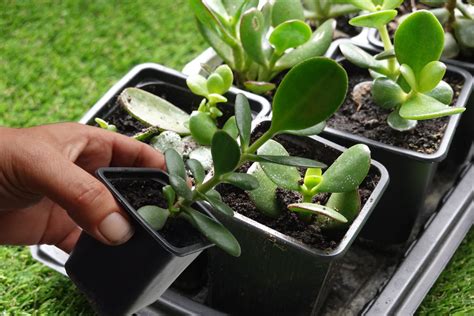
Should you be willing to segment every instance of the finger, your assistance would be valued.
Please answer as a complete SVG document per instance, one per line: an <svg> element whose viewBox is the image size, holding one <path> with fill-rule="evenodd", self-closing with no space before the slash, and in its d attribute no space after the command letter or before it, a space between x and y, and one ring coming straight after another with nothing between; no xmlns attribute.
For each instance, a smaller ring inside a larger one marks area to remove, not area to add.
<svg viewBox="0 0 474 316"><path fill-rule="evenodd" d="M47 157L41 153L32 158L35 163L32 167L28 162L25 166L29 168L25 175L29 180L33 190L42 193L65 209L73 220L83 229L98 240L110 245L115 245L123 243L133 235L133 228L129 223L127 218L111 194L104 185L90 174L52 149Z"/></svg>

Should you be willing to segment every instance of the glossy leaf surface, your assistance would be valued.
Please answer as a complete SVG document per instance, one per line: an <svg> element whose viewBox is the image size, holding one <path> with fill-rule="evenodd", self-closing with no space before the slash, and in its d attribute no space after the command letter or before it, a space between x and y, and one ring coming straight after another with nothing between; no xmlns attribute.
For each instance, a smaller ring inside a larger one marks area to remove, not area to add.
<svg viewBox="0 0 474 316"><path fill-rule="evenodd" d="M181 178L186 181L186 173L184 165L182 158L176 150L172 149L169 149L164 152L165 157L167 172L171 175L173 175Z"/></svg>
<svg viewBox="0 0 474 316"><path fill-rule="evenodd" d="M167 202L168 206L169 207L173 205L176 199L176 194L174 190L170 185L167 185L162 188L162 190L163 194Z"/></svg>
<svg viewBox="0 0 474 316"><path fill-rule="evenodd" d="M406 100L407 95L399 85L390 79L382 77L383 78L377 78L373 83L371 93L372 91L372 96L376 104L385 109L390 109L400 105Z"/></svg>
<svg viewBox="0 0 474 316"><path fill-rule="evenodd" d="M177 194L179 196L185 199L186 200L191 201L192 199L192 192L188 186L186 181L180 177L174 175L170 175L169 178L170 184L174 190Z"/></svg>
<svg viewBox="0 0 474 316"><path fill-rule="evenodd" d="M210 203L213 208L217 211L222 213L228 216L233 216L234 213L232 208L223 202L218 198L211 193L210 195L209 192L206 194L201 194L200 196L205 200ZM218 191L213 191L216 192Z"/></svg>
<svg viewBox="0 0 474 316"><path fill-rule="evenodd" d="M452 88L449 84L444 81L441 81L434 89L429 92L425 93L427 95L445 104L450 105L453 99L454 92Z"/></svg>
<svg viewBox="0 0 474 316"><path fill-rule="evenodd" d="M137 212L153 229L158 231L162 229L166 223L170 213L168 209L164 209L160 207L152 205L147 205L138 209Z"/></svg>
<svg viewBox="0 0 474 316"><path fill-rule="evenodd" d="M418 120L422 120L429 119L451 115L460 113L464 112L465 108L459 107L451 107L429 96L420 93L416 93L416 94L407 100L401 107L399 112L400 116L406 119Z"/></svg>
<svg viewBox="0 0 474 316"><path fill-rule="evenodd" d="M214 170L215 174L220 175L229 172L233 171L237 166L240 159L240 150L239 146L235 140L227 133L223 131L217 131L212 139L212 144L211 148L212 156L214 164Z"/></svg>
<svg viewBox="0 0 474 316"><path fill-rule="evenodd" d="M389 72L384 63L381 61L376 60L373 56L369 54L362 49L352 44L348 43L343 43L339 46L343 55L352 63L359 67L371 69L377 72L384 74L388 74Z"/></svg>
<svg viewBox="0 0 474 316"><path fill-rule="evenodd" d="M195 182L199 184L203 182L205 177L205 171L202 165L198 160L194 159L187 159L186 163L194 178Z"/></svg>
<svg viewBox="0 0 474 316"><path fill-rule="evenodd" d="M265 30L264 19L263 15L259 10L254 8L244 13L241 21L240 28L240 32L242 44L247 54L256 62L261 65L267 65L267 60L264 52L263 45L265 38Z"/></svg>
<svg viewBox="0 0 474 316"><path fill-rule="evenodd" d="M347 219L341 214L335 210L329 207L318 204L308 203L297 203L288 205L288 209L294 212L309 214L321 215L340 222L343 223L347 223Z"/></svg>
<svg viewBox="0 0 474 316"><path fill-rule="evenodd" d="M245 81L244 83L244 87L248 90L256 94L263 94L274 89L275 89L276 85L275 84L270 82L256 81Z"/></svg>
<svg viewBox="0 0 474 316"><path fill-rule="evenodd" d="M217 129L215 121L212 119L208 113L197 111L193 111L189 120L189 128L194 139L198 142L203 145L210 145L213 136Z"/></svg>
<svg viewBox="0 0 474 316"><path fill-rule="evenodd" d="M285 21L297 19L298 20L304 21L304 13L302 5L300 0L276 0L273 2L272 13L272 26L276 27Z"/></svg>
<svg viewBox="0 0 474 316"><path fill-rule="evenodd" d="M413 129L417 126L417 122L416 120L412 120L406 119L400 116L399 114L399 110L395 110L388 115L387 120L388 125L393 129L398 131L403 132Z"/></svg>
<svg viewBox="0 0 474 316"><path fill-rule="evenodd" d="M252 175L257 178L259 183L259 187L251 191L246 192L251 200L252 200L259 211L266 215L274 218L279 216L281 212L281 208L276 198L276 193L277 185L273 181L268 178L259 163L255 163L248 169L247 173Z"/></svg>
<svg viewBox="0 0 474 316"><path fill-rule="evenodd" d="M269 41L275 48L277 54L281 54L290 48L298 47L308 41L312 33L310 28L305 22L298 20L289 20L277 26L270 35Z"/></svg>
<svg viewBox="0 0 474 316"><path fill-rule="evenodd" d="M223 182L231 184L244 190L249 191L256 189L259 185L258 180L253 176L249 174L241 173L230 173L224 176L223 178Z"/></svg>
<svg viewBox="0 0 474 316"><path fill-rule="evenodd" d="M357 17L351 19L348 23L354 26L363 27L375 28L377 29L387 24L394 19L397 14L397 10L385 10L383 11L379 11L366 14L357 16Z"/></svg>
<svg viewBox="0 0 474 316"><path fill-rule="evenodd" d="M324 229L339 229L347 227L356 218L360 211L361 207L361 202L358 190L353 191L337 193L332 193L326 205L326 206L331 208L335 210L341 214L347 219L347 223L342 223L338 221L333 220L329 220L324 223Z"/></svg>
<svg viewBox="0 0 474 316"><path fill-rule="evenodd" d="M252 117L250 107L248 100L246 96L242 94L238 94L236 97L235 106L235 111L236 123L239 133L240 137L240 141L243 148L247 148L250 142L251 126Z"/></svg>
<svg viewBox="0 0 474 316"><path fill-rule="evenodd" d="M418 88L419 92L428 92L435 88L443 78L446 71L446 65L443 63L438 61L434 61L429 63L424 67L420 73L418 80Z"/></svg>
<svg viewBox="0 0 474 316"><path fill-rule="evenodd" d="M327 122L323 121L311 127L305 129L299 130L289 130L281 132L284 133L301 136L311 136L320 134L324 129L326 125L326 123Z"/></svg>

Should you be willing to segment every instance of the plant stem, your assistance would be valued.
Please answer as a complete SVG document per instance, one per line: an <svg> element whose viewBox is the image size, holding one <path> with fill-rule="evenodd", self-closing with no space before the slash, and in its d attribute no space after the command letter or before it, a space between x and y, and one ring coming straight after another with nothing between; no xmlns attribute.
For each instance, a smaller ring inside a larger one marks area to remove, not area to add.
<svg viewBox="0 0 474 316"><path fill-rule="evenodd" d="M393 47L386 25L383 26L377 29L379 33L383 43L384 47L384 51L390 51ZM396 69L395 59L393 58L389 58L388 61L388 68L392 75L395 75Z"/></svg>
<svg viewBox="0 0 474 316"><path fill-rule="evenodd" d="M274 132L270 129L267 131L254 142L245 152L247 154L253 154L268 140L272 137L274 136Z"/></svg>
<svg viewBox="0 0 474 316"><path fill-rule="evenodd" d="M446 27L446 31L448 32L452 32L453 28L453 24L455 21L455 16L456 0L448 0L446 3L445 7L448 11L449 12L449 16Z"/></svg>

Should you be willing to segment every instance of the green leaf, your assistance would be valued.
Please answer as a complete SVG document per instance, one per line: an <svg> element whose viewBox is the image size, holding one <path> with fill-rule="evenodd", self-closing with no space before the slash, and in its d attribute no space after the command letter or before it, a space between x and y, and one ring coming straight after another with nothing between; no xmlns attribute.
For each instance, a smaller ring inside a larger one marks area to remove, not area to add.
<svg viewBox="0 0 474 316"><path fill-rule="evenodd" d="M168 205L168 207L172 207L176 199L176 194L172 187L169 185L167 185L162 188L163 195L164 195Z"/></svg>
<svg viewBox="0 0 474 316"><path fill-rule="evenodd" d="M227 133L223 131L217 131L212 139L212 144L211 148L212 156L214 164L214 171L216 175L221 175L233 171L238 165L240 158L240 150L239 146L235 140Z"/></svg>
<svg viewBox="0 0 474 316"><path fill-rule="evenodd" d="M222 201L222 198L219 192L214 189L209 190L206 194L205 193L206 197L208 197L214 199L216 199L220 201Z"/></svg>
<svg viewBox="0 0 474 316"><path fill-rule="evenodd" d="M223 225L211 218L189 207L183 208L189 216L193 224L203 235L217 246L229 254L236 257L240 256L241 252L240 246L238 242L235 238Z"/></svg>
<svg viewBox="0 0 474 316"><path fill-rule="evenodd" d="M445 33L444 47L442 55L445 58L456 58L460 52L460 48L456 40L452 34L448 32Z"/></svg>
<svg viewBox="0 0 474 316"><path fill-rule="evenodd" d="M400 116L406 119L419 120L423 120L441 117L460 113L464 112L466 108L458 107L451 107L429 96L420 93L416 93L405 102L401 107L399 112Z"/></svg>
<svg viewBox="0 0 474 316"><path fill-rule="evenodd" d="M278 164L271 162L262 162L260 164L265 173L274 183L280 187L290 190L294 191L298 191L300 186L299 181L302 179L296 167L286 166ZM288 158L289 154L283 146L277 142L273 140L269 140L259 148L257 152L260 159L263 156L269 157L273 157Z"/></svg>
<svg viewBox="0 0 474 316"><path fill-rule="evenodd" d="M273 4L272 11L272 25L275 27L289 20L299 20L304 21L304 12L303 7L300 0L275 0Z"/></svg>
<svg viewBox="0 0 474 316"><path fill-rule="evenodd" d="M213 73L208 77L207 82L207 88L210 94L211 93L222 95L226 92L225 88L226 88L225 84L222 78L219 74Z"/></svg>
<svg viewBox="0 0 474 316"><path fill-rule="evenodd" d="M444 81L441 81L434 89L427 93L424 94L434 98L439 101L445 104L450 105L453 99L454 92L450 85Z"/></svg>
<svg viewBox="0 0 474 316"><path fill-rule="evenodd" d="M461 47L472 48L470 49L474 48L474 20L462 19L456 19L455 24L454 22L453 26L455 33L456 38Z"/></svg>
<svg viewBox="0 0 474 316"><path fill-rule="evenodd" d="M214 30L210 29L198 19L196 19L197 26L199 31L203 37L207 42L216 52L219 56L225 63L229 65L233 68L235 68L235 62L233 56L233 51L231 47L221 39L219 35Z"/></svg>
<svg viewBox="0 0 474 316"><path fill-rule="evenodd" d="M251 125L252 117L249 103L247 97L244 95L239 93L236 97L235 104L235 112L236 124L239 132L241 145L243 149L247 148L249 146L251 131Z"/></svg>
<svg viewBox="0 0 474 316"><path fill-rule="evenodd" d="M202 165L198 160L194 159L188 159L186 163L192 174L196 183L199 184L203 182L205 177L205 171Z"/></svg>
<svg viewBox="0 0 474 316"><path fill-rule="evenodd" d="M164 131L150 139L149 144L155 149L163 153L168 149L172 149L177 150L178 154L182 155L184 148L184 144L180 135L174 132L170 131Z"/></svg>
<svg viewBox="0 0 474 316"><path fill-rule="evenodd" d="M233 73L231 69L228 65L224 64L217 67L214 73L220 76L223 81L224 85L224 92L226 92L231 88L233 81Z"/></svg>
<svg viewBox="0 0 474 316"><path fill-rule="evenodd" d="M308 203L296 203L288 205L288 209L294 212L309 214L321 215L340 222L343 223L347 223L347 219L341 214L335 210L329 207L318 204Z"/></svg>
<svg viewBox="0 0 474 316"><path fill-rule="evenodd" d="M217 211L225 215L229 216L233 216L234 212L232 208L223 202L213 194L206 193L208 194L200 194L201 197L205 200L210 203L213 208Z"/></svg>
<svg viewBox="0 0 474 316"><path fill-rule="evenodd" d="M209 93L207 86L207 80L202 76L198 74L193 74L195 75L190 75L186 80L187 85L189 88L194 94L206 97Z"/></svg>
<svg viewBox="0 0 474 316"><path fill-rule="evenodd" d="M231 116L226 122L223 127L222 130L228 133L231 137L235 139L238 137L239 133L236 123L236 119L235 116Z"/></svg>
<svg viewBox="0 0 474 316"><path fill-rule="evenodd" d="M283 130L299 130L311 127L329 118L339 107L342 103L346 95L348 82L347 75L344 69L334 61L327 58L318 57L307 60L297 65L290 70L283 79L276 92L273 101L273 115L270 132L277 133Z"/></svg>
<svg viewBox="0 0 474 316"><path fill-rule="evenodd" d="M215 121L212 119L208 113L197 111L193 111L189 120L189 128L194 139L202 145L210 145L213 136L217 129Z"/></svg>
<svg viewBox="0 0 474 316"><path fill-rule="evenodd" d="M185 126L189 119L189 115L174 105L163 99L143 90L135 88L127 88L118 96L118 101L125 109L129 114L141 122L149 126L155 126L163 130L173 131L179 134L189 134L189 129Z"/></svg>
<svg viewBox="0 0 474 316"><path fill-rule="evenodd" d="M384 60L396 57L394 49L392 47L392 49L385 51L382 52L374 56L376 60Z"/></svg>
<svg viewBox="0 0 474 316"><path fill-rule="evenodd" d="M407 131L413 129L417 126L417 121L415 120L411 120L402 118L399 114L399 109L396 109L388 115L387 120L388 125L393 129L402 132Z"/></svg>
<svg viewBox="0 0 474 316"><path fill-rule="evenodd" d="M416 91L418 90L418 86L415 73L414 72L409 65L405 64L402 64L400 67L400 73L401 73L403 77L412 89Z"/></svg>
<svg viewBox="0 0 474 316"><path fill-rule="evenodd" d="M318 187L318 192L346 192L355 190L362 182L365 178L369 170L371 161L369 148L363 144L357 144L345 150L323 174L323 181Z"/></svg>
<svg viewBox="0 0 474 316"><path fill-rule="evenodd" d="M390 10L398 8L403 2L405 0L385 0L383 1L382 10Z"/></svg>
<svg viewBox="0 0 474 316"><path fill-rule="evenodd" d="M280 165L297 167L306 168L324 168L327 166L320 162L314 160L301 157L286 156L272 155L257 155L247 154L247 157L250 161L266 163L271 163Z"/></svg>
<svg viewBox="0 0 474 316"><path fill-rule="evenodd" d="M193 196L192 192L188 186L185 180L180 177L173 175L170 174L169 178L170 184L174 190L178 195L186 200L191 201Z"/></svg>
<svg viewBox="0 0 474 316"><path fill-rule="evenodd" d="M374 4L371 0L346 0L345 2L353 5L361 9L361 10L365 10L371 12L375 11L376 9L375 5Z"/></svg>
<svg viewBox="0 0 474 316"><path fill-rule="evenodd" d="M230 173L226 175L222 178L223 182L231 184L243 190L250 191L255 189L258 188L259 184L257 179L253 176L249 174L239 173Z"/></svg>
<svg viewBox="0 0 474 316"><path fill-rule="evenodd" d="M308 41L302 45L286 53L279 59L275 65L275 71L280 71L291 68L297 64L313 57L324 55L332 42L333 33L335 28L335 20L331 19L319 26Z"/></svg>
<svg viewBox="0 0 474 316"><path fill-rule="evenodd" d="M448 10L444 7L440 8L435 8L430 10L430 12L432 12L441 24L444 25L448 20L450 15Z"/></svg>
<svg viewBox="0 0 474 316"><path fill-rule="evenodd" d="M266 66L268 62L265 55L263 47L264 41L266 41L265 36L265 31L264 18L262 13L258 9L254 8L244 13L240 25L240 33L242 45L246 53L256 62L261 65Z"/></svg>
<svg viewBox="0 0 474 316"><path fill-rule="evenodd" d="M244 12L248 9L250 8L257 7L258 3L258 0L222 0L222 2L227 11L229 15L236 17L238 17L240 12Z"/></svg>
<svg viewBox="0 0 474 316"><path fill-rule="evenodd" d="M314 187L318 185L322 180L322 172L321 168L308 168L305 173L303 180L304 185L310 190Z"/></svg>
<svg viewBox="0 0 474 316"><path fill-rule="evenodd" d="M428 92L432 90L437 86L444 76L446 69L446 65L443 63L438 61L434 61L427 64L421 71L418 80L418 91L423 93Z"/></svg>
<svg viewBox="0 0 474 316"><path fill-rule="evenodd" d="M394 19L397 14L397 10L385 10L383 11L379 11L366 14L357 16L358 17L352 18L349 22L350 25L361 27L378 28L382 27L387 24Z"/></svg>
<svg viewBox="0 0 474 316"><path fill-rule="evenodd" d="M101 128L109 131L116 132L117 132L117 129L115 125L111 124L110 124L104 120L98 117L97 116L94 120L99 126Z"/></svg>
<svg viewBox="0 0 474 316"><path fill-rule="evenodd" d="M346 228L356 218L360 211L361 207L361 202L358 190L353 191L337 193L332 193L327 203L326 202L326 206L337 211L347 219L347 223L343 223L330 219L325 222L323 226L324 229L327 230Z"/></svg>
<svg viewBox="0 0 474 316"><path fill-rule="evenodd" d="M138 209L137 212L153 229L158 231L162 229L166 223L167 220L170 214L169 210L156 206L151 205L147 205Z"/></svg>
<svg viewBox="0 0 474 316"><path fill-rule="evenodd" d="M395 34L394 41L395 53L400 64L405 64L409 65L417 77L426 64L439 59L443 50L444 42L444 32L442 26L433 14L428 11L420 10L409 15L399 26Z"/></svg>
<svg viewBox="0 0 474 316"><path fill-rule="evenodd" d="M181 178L186 181L186 173L184 165L182 158L176 150L170 148L165 151L164 156L165 154L165 159L167 171L170 175L173 175Z"/></svg>
<svg viewBox="0 0 474 316"><path fill-rule="evenodd" d="M255 163L248 169L247 173L252 175L257 178L259 183L259 187L251 191L248 191L247 193L249 197L255 205L258 210L265 215L274 218L278 217L281 213L282 210L276 198L276 193L277 185L273 181L268 178L259 163Z"/></svg>
<svg viewBox="0 0 474 316"><path fill-rule="evenodd" d="M386 109L390 109L400 105L407 99L407 95L399 85L390 79L382 77L383 78L377 78L373 83L371 92L375 103L379 106Z"/></svg>
<svg viewBox="0 0 474 316"><path fill-rule="evenodd" d="M289 20L278 25L271 33L269 38L269 42L275 47L275 53L279 55L283 54L287 49L297 47L303 44L309 40L312 34L311 29L305 22L298 20Z"/></svg>
<svg viewBox="0 0 474 316"><path fill-rule="evenodd" d="M355 45L348 43L341 43L339 47L343 55L352 63L359 67L371 69L379 73L387 75L390 73L385 64L381 61L376 60L374 57Z"/></svg>
<svg viewBox="0 0 474 316"><path fill-rule="evenodd" d="M320 134L324 129L326 125L326 124L325 120L311 127L305 129L299 130L291 130L283 131L282 133L290 134L300 136L311 136Z"/></svg>
<svg viewBox="0 0 474 316"><path fill-rule="evenodd" d="M256 94L263 94L276 88L275 84L270 82L256 81L244 81L244 86L247 90Z"/></svg>

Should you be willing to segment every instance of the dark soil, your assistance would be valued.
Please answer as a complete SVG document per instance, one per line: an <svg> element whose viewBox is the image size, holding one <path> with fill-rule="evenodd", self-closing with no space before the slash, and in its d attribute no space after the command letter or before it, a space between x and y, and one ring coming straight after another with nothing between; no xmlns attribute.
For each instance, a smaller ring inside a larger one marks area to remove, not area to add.
<svg viewBox="0 0 474 316"><path fill-rule="evenodd" d="M133 179L116 179L111 181L118 190L129 202L136 210L143 206L148 205L155 205L164 208L168 207L167 206L161 192L163 185L156 181L149 179L131 180ZM176 247L181 248L205 241L204 237L190 224L187 221L180 218L170 217L164 227L159 232L169 243Z"/></svg>
<svg viewBox="0 0 474 316"><path fill-rule="evenodd" d="M326 233L322 232L320 227L313 223L309 223L300 219L295 213L287 210L286 205L291 203L300 201L301 196L297 193L281 189L277 190L277 197L282 207L282 214L277 218L268 217L259 212L248 196L246 192L230 185L223 184L217 187L223 198L223 201L233 208L237 212L261 223L284 234L294 238L314 248L329 251L335 248L345 234L345 231L336 233L330 236ZM332 149L321 144L317 145L300 142L295 143L293 139L301 139L301 138L282 136L277 136L275 139L283 145L292 156L299 156L318 160L328 164L332 163L340 153ZM371 193L380 179L378 174L372 169L369 174L362 184L359 190L361 196L362 206L367 201ZM318 194L313 202L324 204L328 200L329 194ZM242 166L239 172L246 172L250 165L248 162L246 165ZM252 136L255 138L262 134L259 132Z"/></svg>
<svg viewBox="0 0 474 316"><path fill-rule="evenodd" d="M356 103L352 94L354 86L361 82L372 80L367 71L342 62L348 72L349 78L349 83L348 94L346 99L339 110L327 122L328 126L338 130L348 132L352 134L363 136L382 143L422 153L431 154L437 151L445 132L450 117L419 121L415 129L405 132L401 132L391 129L386 121L387 117L391 111L382 108L378 106L373 102L369 87L368 92L362 95L362 102ZM463 81L462 77L448 72L444 80L450 84L454 91L454 95L453 104L455 104L462 88ZM361 108L357 110L358 104L362 104Z"/></svg>

